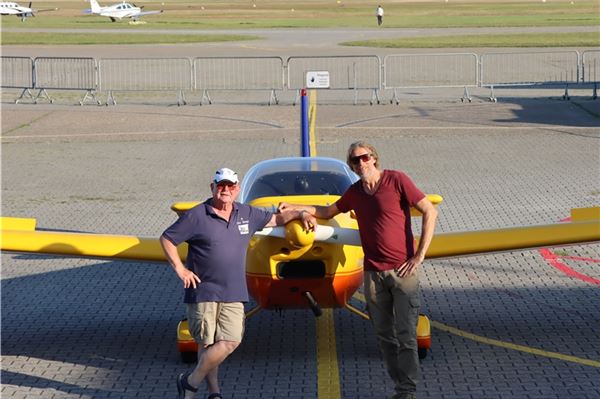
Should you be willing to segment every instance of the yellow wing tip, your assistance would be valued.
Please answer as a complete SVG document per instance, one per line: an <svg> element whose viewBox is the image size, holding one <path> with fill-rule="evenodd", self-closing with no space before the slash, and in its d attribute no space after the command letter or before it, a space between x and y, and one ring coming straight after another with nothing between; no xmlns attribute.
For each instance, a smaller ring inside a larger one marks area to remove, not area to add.
<svg viewBox="0 0 600 399"><path fill-rule="evenodd" d="M189 202L177 202L171 205L171 210L172 210L178 214L184 213L185 212L199 204L199 202L187 201Z"/></svg>
<svg viewBox="0 0 600 399"><path fill-rule="evenodd" d="M431 203L432 202L435 205L437 205L443 202L443 198L441 195L437 194L428 194L427 197Z"/></svg>
<svg viewBox="0 0 600 399"><path fill-rule="evenodd" d="M571 209L571 219L573 222L592 221L600 220L600 207L589 207L585 208L575 208Z"/></svg>
<svg viewBox="0 0 600 399"><path fill-rule="evenodd" d="M33 231L35 231L36 227L36 223L37 223L35 218L27 218L5 217L0 217L0 229L3 230Z"/></svg>
<svg viewBox="0 0 600 399"><path fill-rule="evenodd" d="M441 195L435 194L427 194L426 196L429 200L434 206L437 206L443 202L443 198ZM421 212L420 212L416 209L411 207L410 209L410 213L412 217L414 217L421 216Z"/></svg>

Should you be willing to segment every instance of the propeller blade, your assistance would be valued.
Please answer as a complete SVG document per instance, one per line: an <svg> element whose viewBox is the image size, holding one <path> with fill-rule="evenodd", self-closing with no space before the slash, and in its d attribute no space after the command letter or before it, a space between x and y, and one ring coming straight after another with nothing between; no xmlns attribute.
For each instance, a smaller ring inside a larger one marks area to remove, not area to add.
<svg viewBox="0 0 600 399"><path fill-rule="evenodd" d="M360 246L360 239L358 230L349 228L336 227L324 225L318 225L314 233L314 241L319 242L324 242L334 244L339 244ZM279 227L266 228L256 233L258 235L262 235L283 238L290 238L286 234L286 229L282 226L277 226Z"/></svg>

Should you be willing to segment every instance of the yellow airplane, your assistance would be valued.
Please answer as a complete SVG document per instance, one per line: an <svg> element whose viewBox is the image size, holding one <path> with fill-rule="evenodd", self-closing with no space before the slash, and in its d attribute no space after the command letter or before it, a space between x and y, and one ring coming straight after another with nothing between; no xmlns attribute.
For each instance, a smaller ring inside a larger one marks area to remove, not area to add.
<svg viewBox="0 0 600 399"><path fill-rule="evenodd" d="M246 277L249 290L258 305L248 313L253 314L260 309L308 308L318 316L322 308L346 308L364 317L369 317L350 305L349 301L362 283L362 254L356 221L351 214L341 214L328 221L321 220L316 232L306 234L296 220L283 227L268 229L257 234L250 242L247 254ZM295 157L269 160L258 163L248 171L242 183L241 202L274 210L280 202L326 205L335 202L358 177L344 163L335 159L319 157ZM571 222L539 226L531 226L481 231L436 234L427 253L427 259L600 241L600 208L573 209ZM36 219L10 218L2 217L0 250L6 251L151 261L165 261L157 238L36 230ZM187 323L183 320L178 327L178 348L184 360L193 362L197 348L187 329ZM423 359L431 345L429 320L421 315L418 328L419 354ZM175 203L171 208L180 214L197 203ZM438 195L428 195L434 204L441 204L442 198ZM184 245L180 250L180 256L184 259L187 250Z"/></svg>
<svg viewBox="0 0 600 399"><path fill-rule="evenodd" d="M330 220L320 220L316 232L305 232L297 220L283 227L265 229L253 237L248 246L246 262L246 278L249 292L258 305L246 314L251 316L261 309L311 308L316 316L321 315L321 308L346 308L368 319L366 314L350 305L350 300L363 282L363 255L356 221L351 212L338 215ZM275 211L280 202L316 205L328 205L334 203L359 178L346 164L336 159L309 156L316 153L315 140L309 139L304 117L301 144L302 157L278 158L257 163L244 175L239 201ZM600 207L572 210L572 222L540 226L532 226L482 231L435 234L427 254L427 259L600 241ZM12 218L2 217L0 250L5 251L166 262L158 238L49 231L37 231L35 219ZM196 361L197 346L188 330L187 321L183 320L178 327L178 349L184 361ZM428 317L420 315L417 332L420 359L424 358L432 344ZM179 202L170 207L179 214L195 206L199 202ZM438 195L428 195L431 202L437 206L444 200ZM179 249L180 258L185 259L187 248L183 244ZM303 95L303 114L307 110ZM411 209L412 216L419 215L418 211Z"/></svg>

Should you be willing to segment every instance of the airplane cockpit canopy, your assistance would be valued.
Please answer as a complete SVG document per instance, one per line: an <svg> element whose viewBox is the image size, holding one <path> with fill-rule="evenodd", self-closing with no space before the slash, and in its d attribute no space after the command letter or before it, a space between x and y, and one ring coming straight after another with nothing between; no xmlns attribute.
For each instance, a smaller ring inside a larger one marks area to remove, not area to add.
<svg viewBox="0 0 600 399"><path fill-rule="evenodd" d="M295 157L293 158L281 158L260 162L251 168L242 181L241 202L247 203L257 198L275 196L302 195L342 195L350 185L358 179L357 175L352 172L344 162L331 158L317 157L307 158Z"/></svg>

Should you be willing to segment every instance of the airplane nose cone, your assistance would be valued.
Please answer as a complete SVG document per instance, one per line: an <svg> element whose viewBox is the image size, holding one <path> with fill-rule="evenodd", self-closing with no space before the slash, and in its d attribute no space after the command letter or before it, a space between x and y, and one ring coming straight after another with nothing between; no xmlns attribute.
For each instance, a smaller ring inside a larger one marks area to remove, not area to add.
<svg viewBox="0 0 600 399"><path fill-rule="evenodd" d="M297 220L295 220L286 224L285 229L285 238L288 243L292 246L296 248L301 248L306 247L312 245L315 239L315 235L314 231L305 231L301 222Z"/></svg>

